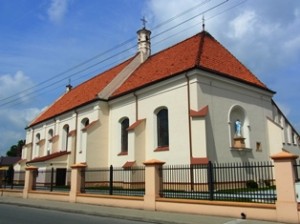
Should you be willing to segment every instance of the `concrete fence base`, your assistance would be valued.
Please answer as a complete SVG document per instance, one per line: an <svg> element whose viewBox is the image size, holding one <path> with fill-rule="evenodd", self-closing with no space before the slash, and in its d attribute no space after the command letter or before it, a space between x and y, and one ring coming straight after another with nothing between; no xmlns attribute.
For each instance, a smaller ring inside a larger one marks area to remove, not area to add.
<svg viewBox="0 0 300 224"><path fill-rule="evenodd" d="M53 200L75 202L93 204L108 206L112 206L159 211L165 211L183 213L192 213L197 214L240 218L242 213L246 215L247 219L251 219L282 222L293 223L300 223L300 207L296 200L295 183L294 163L297 156L284 152L271 156L274 161L274 168L276 184L277 200L275 204L246 203L236 202L210 201L178 199L172 199L160 198L159 194L162 178L160 170L164 163L156 160L152 160L144 162L145 168L145 193L144 197L121 196L87 194L79 193L83 182L81 174L81 171L86 168L86 164L76 164L72 166L71 181L71 191L63 193L35 191L34 188L36 167L28 167L26 171L24 188L22 194L16 190L10 190L2 189L2 195L30 198Z"/></svg>

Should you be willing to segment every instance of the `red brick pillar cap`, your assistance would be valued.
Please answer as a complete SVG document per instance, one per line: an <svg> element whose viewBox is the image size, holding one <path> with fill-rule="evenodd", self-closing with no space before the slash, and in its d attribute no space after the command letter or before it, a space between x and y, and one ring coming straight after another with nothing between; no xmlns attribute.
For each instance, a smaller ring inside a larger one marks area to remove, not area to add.
<svg viewBox="0 0 300 224"><path fill-rule="evenodd" d="M26 169L24 170L30 170L28 171L33 170L38 170L38 167L33 166L29 166L24 168Z"/></svg>
<svg viewBox="0 0 300 224"><path fill-rule="evenodd" d="M70 167L74 169L79 168L86 168L87 166L87 164L85 163L78 163L73 165Z"/></svg>
<svg viewBox="0 0 300 224"><path fill-rule="evenodd" d="M143 164L147 166L148 165L161 165L165 164L165 162L155 159L150 159L152 160L145 161Z"/></svg>
<svg viewBox="0 0 300 224"><path fill-rule="evenodd" d="M271 156L272 159L276 161L277 160L286 160L291 159L289 160L296 159L299 157L296 155L292 154L288 152L283 152L285 151L281 152Z"/></svg>

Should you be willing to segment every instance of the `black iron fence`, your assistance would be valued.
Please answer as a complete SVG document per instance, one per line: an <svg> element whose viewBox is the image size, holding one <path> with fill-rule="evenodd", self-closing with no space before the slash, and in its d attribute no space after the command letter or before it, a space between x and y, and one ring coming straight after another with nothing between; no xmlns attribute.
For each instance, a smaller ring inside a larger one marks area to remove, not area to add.
<svg viewBox="0 0 300 224"><path fill-rule="evenodd" d="M208 162L208 164L200 165L183 165L163 166L161 170L162 180L161 193L160 191L161 197L170 198L179 198L205 200L238 201L243 202L270 203L275 203L276 197L275 182L273 176L273 164L270 162L236 163L224 164Z"/></svg>
<svg viewBox="0 0 300 224"><path fill-rule="evenodd" d="M25 171L15 171L12 169L11 169L4 171L0 171L1 172L0 177L1 177L0 184L0 189L1 187L3 188L18 189L22 189L24 188L25 178Z"/></svg>
<svg viewBox="0 0 300 224"><path fill-rule="evenodd" d="M70 190L71 178L71 170L68 170L64 168L51 168L50 170L48 169L42 170L44 169L39 169L35 175L35 179L36 181L34 186L34 190L56 191L68 191Z"/></svg>
<svg viewBox="0 0 300 224"><path fill-rule="evenodd" d="M82 176L84 180L83 185L81 191L85 193L99 194L110 195L138 196L143 196L145 192L145 168L143 167L121 168L117 168L110 166L109 168L93 169L87 169L82 171Z"/></svg>

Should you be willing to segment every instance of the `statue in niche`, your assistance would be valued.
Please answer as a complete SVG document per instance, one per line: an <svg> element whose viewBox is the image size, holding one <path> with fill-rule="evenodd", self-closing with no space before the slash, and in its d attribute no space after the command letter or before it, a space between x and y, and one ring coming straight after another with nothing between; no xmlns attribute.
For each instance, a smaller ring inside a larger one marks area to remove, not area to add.
<svg viewBox="0 0 300 224"><path fill-rule="evenodd" d="M238 119L235 121L235 135L236 137L240 137L243 135L241 133L242 125L241 121Z"/></svg>
<svg viewBox="0 0 300 224"><path fill-rule="evenodd" d="M242 124L240 120L238 119L237 119L234 124L235 132L233 142L233 147L236 148L241 149L245 148L245 141L244 143L245 138L242 137Z"/></svg>

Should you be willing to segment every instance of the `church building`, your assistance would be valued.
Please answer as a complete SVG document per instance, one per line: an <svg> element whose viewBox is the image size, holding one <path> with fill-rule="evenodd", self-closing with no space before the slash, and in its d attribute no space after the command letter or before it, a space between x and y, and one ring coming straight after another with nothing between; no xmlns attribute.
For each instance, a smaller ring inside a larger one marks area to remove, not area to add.
<svg viewBox="0 0 300 224"><path fill-rule="evenodd" d="M137 32L138 43L137 52L133 57L88 80L73 88L68 86L67 91L31 122L26 129L26 144L22 152L23 165L33 165L45 170L53 167L63 172L73 164L84 163L90 168L114 166L128 168L133 166L142 165L144 161L155 159L170 164L204 164L209 161L218 162L245 162L270 160L270 156L284 150L299 155L299 135L295 129L273 100L275 92L271 90L210 34L205 30L151 56L151 32L144 27Z"/></svg>

